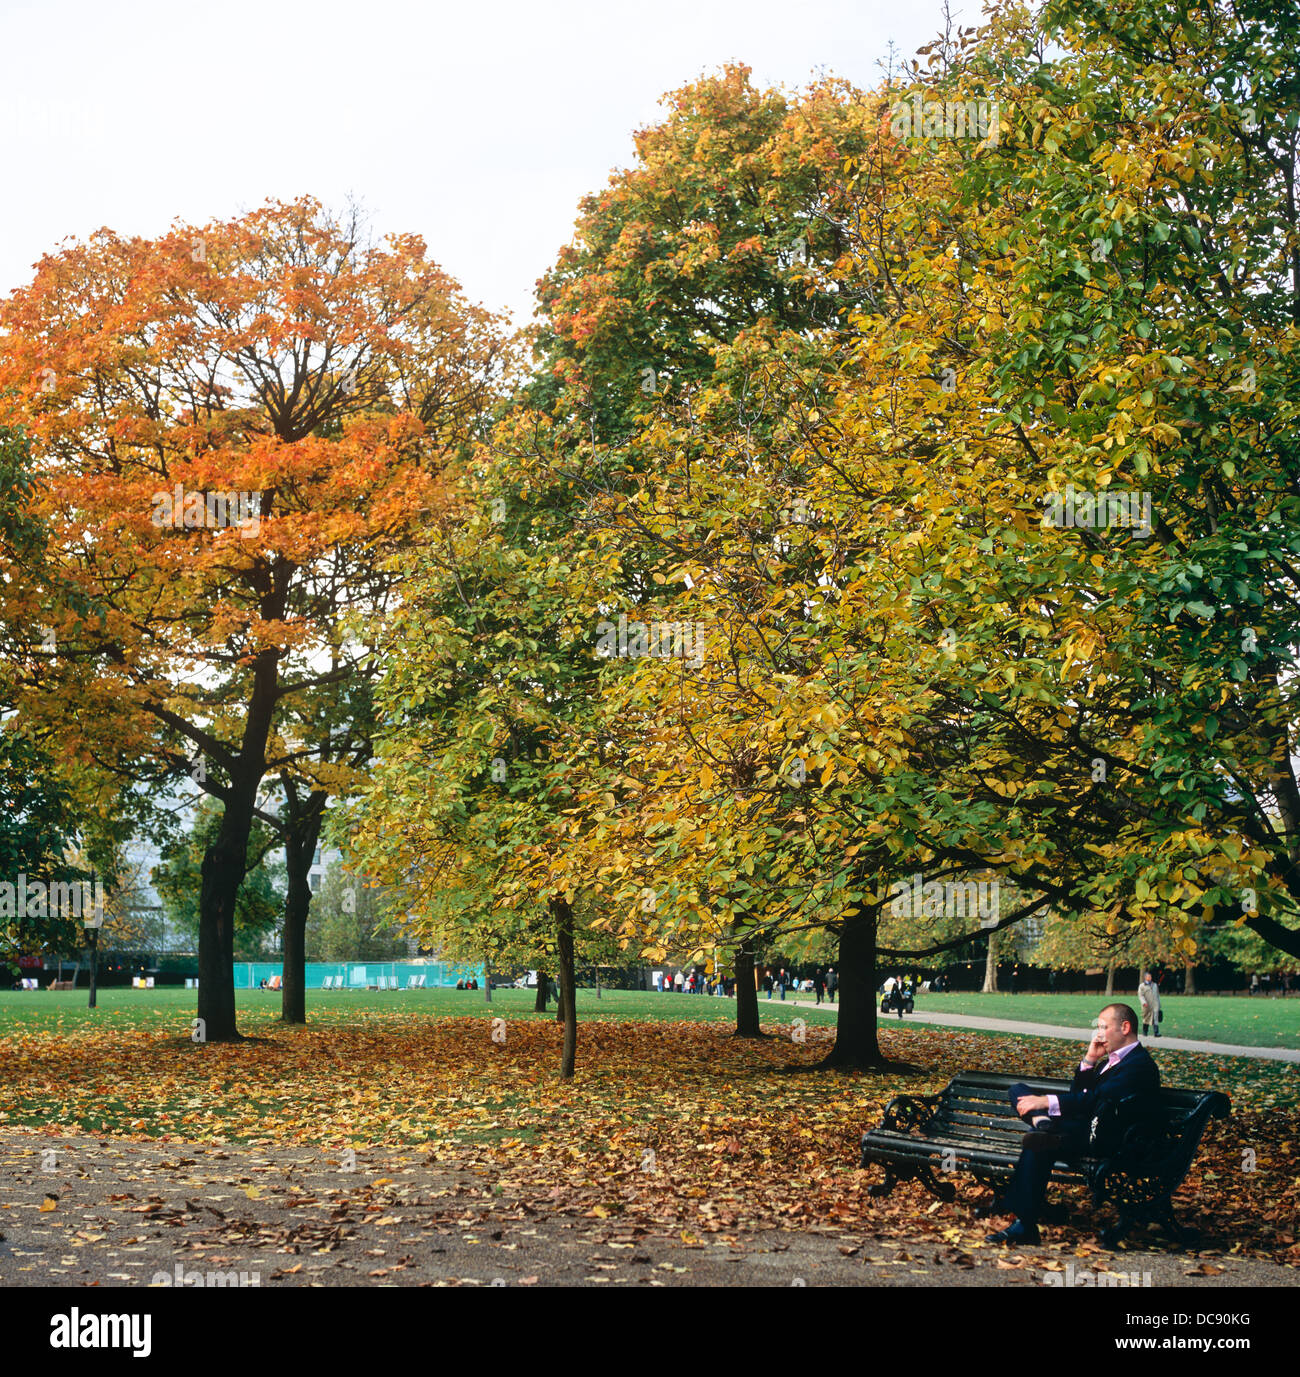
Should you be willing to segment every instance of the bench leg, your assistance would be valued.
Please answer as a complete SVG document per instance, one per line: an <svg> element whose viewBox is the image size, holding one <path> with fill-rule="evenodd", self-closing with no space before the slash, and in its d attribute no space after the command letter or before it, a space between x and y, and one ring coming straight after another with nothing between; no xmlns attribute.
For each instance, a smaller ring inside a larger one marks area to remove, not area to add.
<svg viewBox="0 0 1300 1377"><path fill-rule="evenodd" d="M956 1186L950 1181L940 1181L935 1178L931 1169L928 1165L920 1165L916 1168L915 1175L916 1179L932 1194L942 1200L950 1202L956 1198Z"/></svg>
<svg viewBox="0 0 1300 1377"><path fill-rule="evenodd" d="M1199 1236L1198 1230L1180 1224L1174 1215L1171 1199L1167 1198L1128 1211L1121 1207L1119 1223L1102 1231L1100 1237L1104 1246L1113 1247L1138 1224L1157 1223L1176 1247L1185 1247L1194 1243Z"/></svg>
<svg viewBox="0 0 1300 1377"><path fill-rule="evenodd" d="M929 1166L922 1163L901 1168L895 1163L887 1163L884 1181L868 1188L868 1194L873 1197L884 1197L890 1195L900 1180L916 1180L933 1195L944 1201L952 1201L956 1195L956 1186L950 1182L937 1180Z"/></svg>
<svg viewBox="0 0 1300 1377"><path fill-rule="evenodd" d="M1165 1200L1157 1207L1154 1213L1155 1220L1178 1247L1185 1247L1195 1242L1199 1235L1198 1230L1180 1224L1175 1217L1170 1200Z"/></svg>
<svg viewBox="0 0 1300 1377"><path fill-rule="evenodd" d="M1100 1241L1106 1248L1114 1248L1129 1232L1135 1222L1131 1216L1122 1213L1119 1222L1103 1229L1100 1234Z"/></svg>
<svg viewBox="0 0 1300 1377"><path fill-rule="evenodd" d="M892 1165L885 1165L885 1177L883 1182L869 1186L868 1193L870 1197L886 1197L892 1193L897 1183L898 1177Z"/></svg>

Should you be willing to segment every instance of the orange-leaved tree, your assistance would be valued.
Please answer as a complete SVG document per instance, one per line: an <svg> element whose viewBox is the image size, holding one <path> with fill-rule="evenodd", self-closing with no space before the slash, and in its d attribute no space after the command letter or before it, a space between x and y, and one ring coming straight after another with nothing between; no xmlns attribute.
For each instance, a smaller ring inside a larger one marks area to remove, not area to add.
<svg viewBox="0 0 1300 1377"><path fill-rule="evenodd" d="M471 438L506 356L498 320L467 301L412 234L365 241L355 211L340 218L307 197L199 228L179 226L156 240L125 239L105 229L40 261L33 282L0 304L0 423L23 427L31 442L36 480L28 501L49 534L33 586L32 625L50 627L55 648L21 702L23 713L58 718L71 751L158 779L191 780L223 805L222 822L202 865L197 1041L237 1039L232 970L233 915L250 830L268 773L300 772L316 786L329 782L311 760L324 750L294 722L298 707L368 677L375 667L368 622L395 596L391 553L415 539L443 500L442 468Z"/></svg>

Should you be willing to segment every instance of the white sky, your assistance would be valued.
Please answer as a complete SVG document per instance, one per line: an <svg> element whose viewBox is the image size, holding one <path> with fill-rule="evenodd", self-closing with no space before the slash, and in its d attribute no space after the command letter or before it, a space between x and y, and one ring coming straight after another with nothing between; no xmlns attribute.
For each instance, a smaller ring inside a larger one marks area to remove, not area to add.
<svg viewBox="0 0 1300 1377"><path fill-rule="evenodd" d="M375 232L414 231L471 297L524 321L531 312L533 285L569 238L578 200L632 160L631 130L654 120L659 96L732 59L748 63L760 84L802 85L823 68L865 87L876 81L891 38L906 58L940 28L942 0L669 0L508 0L504 3L301 0L226 0L216 5L147 0L0 0L0 128L3 132L5 204L0 219L0 295L31 279L31 264L67 236L83 237L100 226L147 237L165 231L174 218L195 224L309 192L336 208L351 194L363 204ZM963 25L978 23L980 0L953 10Z"/></svg>

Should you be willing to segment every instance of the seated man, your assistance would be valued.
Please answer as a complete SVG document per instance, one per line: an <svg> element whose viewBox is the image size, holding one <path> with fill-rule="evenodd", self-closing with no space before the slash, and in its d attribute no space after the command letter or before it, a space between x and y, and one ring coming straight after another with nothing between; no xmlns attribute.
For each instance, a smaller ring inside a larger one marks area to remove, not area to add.
<svg viewBox="0 0 1300 1377"><path fill-rule="evenodd" d="M1024 1138L1020 1157L1010 1184L994 1208L1015 1214L1017 1222L987 1237L991 1243L1038 1243L1038 1225L1053 1161L1075 1159L1088 1148L1091 1122L1107 1103L1135 1093L1154 1096L1161 1086L1156 1064L1137 1039L1138 1018L1134 1010L1126 1004L1111 1004L1101 1011L1090 1045L1073 1079L1070 1091L1055 1095L1033 1095L1023 1083L1011 1087L1009 1094L1017 1113L1033 1128Z"/></svg>

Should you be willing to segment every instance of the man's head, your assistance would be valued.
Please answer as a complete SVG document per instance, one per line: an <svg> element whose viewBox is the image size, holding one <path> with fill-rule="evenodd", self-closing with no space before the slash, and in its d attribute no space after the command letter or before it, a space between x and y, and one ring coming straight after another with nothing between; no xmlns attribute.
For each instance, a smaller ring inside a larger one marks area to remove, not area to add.
<svg viewBox="0 0 1300 1377"><path fill-rule="evenodd" d="M1098 1030L1109 1054L1137 1040L1136 1032L1138 1025L1137 1015L1131 1007L1125 1004L1116 1003L1107 1006L1102 1010L1098 1018Z"/></svg>
<svg viewBox="0 0 1300 1377"><path fill-rule="evenodd" d="M1143 982L1152 983L1152 973L1149 971L1143 971Z"/></svg>

